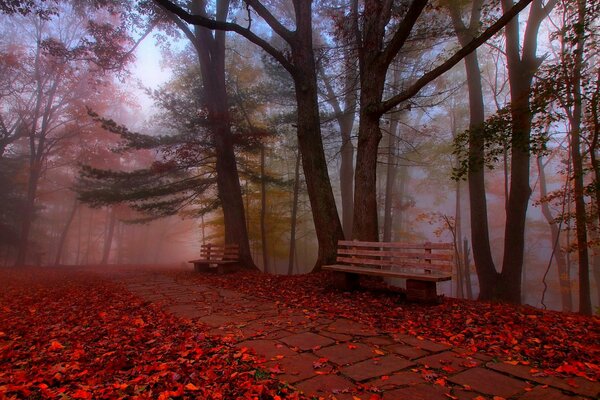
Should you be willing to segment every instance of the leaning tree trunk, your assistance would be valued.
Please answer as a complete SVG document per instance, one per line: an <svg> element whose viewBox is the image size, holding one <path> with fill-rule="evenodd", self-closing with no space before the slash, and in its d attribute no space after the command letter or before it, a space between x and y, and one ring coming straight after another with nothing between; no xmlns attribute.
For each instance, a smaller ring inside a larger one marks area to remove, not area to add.
<svg viewBox="0 0 600 400"><path fill-rule="evenodd" d="M59 265L66 240L70 227L73 221L77 211L79 207L79 200L75 199L72 206L68 216L64 227L61 233L57 247L56 255L54 265Z"/></svg>

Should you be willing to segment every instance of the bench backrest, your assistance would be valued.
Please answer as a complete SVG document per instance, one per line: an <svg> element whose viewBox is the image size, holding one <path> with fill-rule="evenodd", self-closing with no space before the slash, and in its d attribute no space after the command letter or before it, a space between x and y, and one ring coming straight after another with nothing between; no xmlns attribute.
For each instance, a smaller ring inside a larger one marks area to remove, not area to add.
<svg viewBox="0 0 600 400"><path fill-rule="evenodd" d="M451 273L454 265L454 246L450 243L419 243L385 242L339 241L337 251L337 262L350 265L379 268L389 270L399 269L406 270L416 270L428 272L434 271Z"/></svg>
<svg viewBox="0 0 600 400"><path fill-rule="evenodd" d="M201 245L201 258L209 260L221 260L225 261L228 260L237 261L239 258L239 246L236 244L228 244L222 245L210 244Z"/></svg>

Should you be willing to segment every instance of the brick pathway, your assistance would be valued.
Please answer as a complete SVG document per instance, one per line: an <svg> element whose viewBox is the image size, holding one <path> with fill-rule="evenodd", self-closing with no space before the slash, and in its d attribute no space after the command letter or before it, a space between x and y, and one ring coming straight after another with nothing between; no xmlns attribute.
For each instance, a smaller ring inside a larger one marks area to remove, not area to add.
<svg viewBox="0 0 600 400"><path fill-rule="evenodd" d="M356 393L360 389L368 388L380 390L384 399L446 400L451 399L503 399L538 400L591 399L600 396L600 384L580 378L564 379L546 376L526 366L497 362L483 354L468 355L461 349L407 335L389 335L357 322L287 307L258 299L229 290L177 280L172 277L155 272L135 271L112 272L111 277L125 284L131 292L145 300L161 304L165 310L181 317L195 320L211 327L210 334L226 336L240 347L249 347L264 358L263 368L266 372L278 374L279 378L311 396L340 399L369 399L369 392Z"/></svg>

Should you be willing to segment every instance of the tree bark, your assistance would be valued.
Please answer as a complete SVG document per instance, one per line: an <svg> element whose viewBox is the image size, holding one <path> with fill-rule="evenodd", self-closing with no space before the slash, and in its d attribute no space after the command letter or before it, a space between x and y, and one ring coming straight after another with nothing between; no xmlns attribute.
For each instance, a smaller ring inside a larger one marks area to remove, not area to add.
<svg viewBox="0 0 600 400"><path fill-rule="evenodd" d="M288 275L292 275L293 271L294 262L296 253L296 232L297 218L298 204L299 192L300 180L299 182L300 174L300 162L301 156L298 151L295 164L294 181L292 204L290 238L289 256L288 263Z"/></svg>
<svg viewBox="0 0 600 400"><path fill-rule="evenodd" d="M265 151L264 144L261 144L260 156L261 162L260 170L261 174L261 212L260 216L261 234L262 251L263 265L264 272L267 273L269 272L268 256L267 244L266 223L267 204L266 193L265 159Z"/></svg>
<svg viewBox="0 0 600 400"><path fill-rule="evenodd" d="M396 181L398 169L396 163L397 163L396 154L397 149L398 123L398 115L394 113L390 119L388 149L386 171L386 181L385 198L384 211L383 242L390 242L392 239L392 233L394 218L392 207L394 198L396 194Z"/></svg>
<svg viewBox="0 0 600 400"><path fill-rule="evenodd" d="M554 250L554 258L556 262L559 281L562 307L562 311L571 312L573 309L569 266L566 261L564 252L560 245L559 238L560 232L554 216L547 202L543 200L540 205L542 214L548 223L550 230L552 247L557 246ZM537 162L540 190L540 197L543 199L548 195L545 171L541 156L537 158Z"/></svg>
<svg viewBox="0 0 600 400"><path fill-rule="evenodd" d="M311 2L302 0L295 0L294 4L296 12L296 27L294 45L291 49L293 63L296 68L297 73L293 75L297 105L298 120L297 125L298 143L302 159L302 164L319 247L317 261L312 271L318 271L322 265L335 263L337 242L345 237L339 217L328 173L321 133L318 104L317 73L312 43L312 27Z"/></svg>
<svg viewBox="0 0 600 400"><path fill-rule="evenodd" d="M581 152L581 125L583 112L581 86L583 63L583 54L585 42L585 24L586 0L577 0L577 10L578 18L576 32L577 42L575 50L575 63L573 67L573 75L570 95L573 101L573 110L569 117L570 127L570 142L571 160L573 168L573 177L575 208L575 214L579 275L579 312L588 315L592 314L590 286L589 256L587 238L587 222L584 186L584 177L583 158Z"/></svg>
<svg viewBox="0 0 600 400"><path fill-rule="evenodd" d="M246 226L246 219L234 147L225 75L225 48L226 36L224 31L215 31L213 36L212 30L199 26L195 27L193 34L188 29L177 17L173 17L178 26L182 29L195 48L197 53L202 73L205 96L204 102L208 111L208 124L213 136L216 159L217 186L224 217L225 235L225 243L238 244L240 253L241 264L250 268L256 268L251 256L249 241ZM217 20L224 21L228 14L229 0L220 0L217 4ZM196 8L195 12L205 15L205 11L200 4L193 4Z"/></svg>

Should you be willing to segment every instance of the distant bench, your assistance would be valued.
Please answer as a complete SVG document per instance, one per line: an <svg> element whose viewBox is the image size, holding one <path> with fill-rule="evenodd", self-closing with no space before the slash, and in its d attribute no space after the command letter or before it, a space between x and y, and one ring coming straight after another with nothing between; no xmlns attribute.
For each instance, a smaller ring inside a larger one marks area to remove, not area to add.
<svg viewBox="0 0 600 400"><path fill-rule="evenodd" d="M239 246L235 244L215 245L217 244L206 244L201 246L200 259L192 260L188 262L194 264L194 270L198 272L205 272L215 268L218 273L224 273L227 267L239 264Z"/></svg>
<svg viewBox="0 0 600 400"><path fill-rule="evenodd" d="M427 243L377 242L351 241L339 241L337 249L337 265L323 265L322 269L334 271L339 275L336 281L338 286L343 289L348 290L355 288L358 284L359 275L367 275L406 279L406 294L409 301L437 302L436 282L452 280L452 268L454 264L454 246L450 243Z"/></svg>

